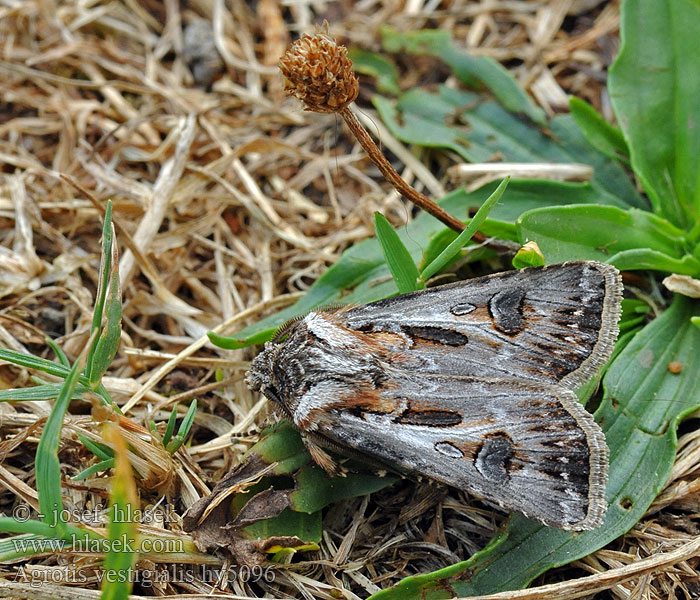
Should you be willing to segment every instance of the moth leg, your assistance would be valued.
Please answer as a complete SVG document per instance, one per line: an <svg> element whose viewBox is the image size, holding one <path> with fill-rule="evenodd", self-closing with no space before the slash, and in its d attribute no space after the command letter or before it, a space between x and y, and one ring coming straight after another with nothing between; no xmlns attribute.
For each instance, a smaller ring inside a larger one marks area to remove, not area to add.
<svg viewBox="0 0 700 600"><path fill-rule="evenodd" d="M310 436L302 434L302 439L313 461L327 472L330 477L338 474L339 470L338 466L331 456Z"/></svg>

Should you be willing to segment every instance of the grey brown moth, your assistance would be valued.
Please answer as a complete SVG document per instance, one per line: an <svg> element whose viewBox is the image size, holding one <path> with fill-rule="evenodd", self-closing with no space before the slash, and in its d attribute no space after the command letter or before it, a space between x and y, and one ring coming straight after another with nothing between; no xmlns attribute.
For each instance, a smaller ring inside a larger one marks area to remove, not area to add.
<svg viewBox="0 0 700 600"><path fill-rule="evenodd" d="M619 272L611 265L595 262L570 262L543 267L511 271L397 296L362 306L310 313L285 327L253 361L246 382L277 404L302 433L314 460L331 472L335 464L322 447L362 453L401 472L419 474L473 493L477 497L558 528L580 530L599 527L606 511L605 491L609 453L603 433L572 391L591 378L609 358L618 332L622 286Z"/></svg>

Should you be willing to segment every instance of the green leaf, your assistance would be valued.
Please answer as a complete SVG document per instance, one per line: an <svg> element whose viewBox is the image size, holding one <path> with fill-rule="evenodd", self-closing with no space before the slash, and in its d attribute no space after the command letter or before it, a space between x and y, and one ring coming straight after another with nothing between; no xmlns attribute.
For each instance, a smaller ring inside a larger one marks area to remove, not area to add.
<svg viewBox="0 0 700 600"><path fill-rule="evenodd" d="M42 521L56 529L56 536L61 537L66 530L66 522L63 512L63 506L61 490L61 470L58 455L60 436L65 414L67 410L83 364L78 360L72 368L65 380L44 427L36 452L35 466L36 470L36 484Z"/></svg>
<svg viewBox="0 0 700 600"><path fill-rule="evenodd" d="M700 215L700 65L698 50L698 33L700 29L700 3L696 0L628 0L621 5L621 50L609 73L608 84L614 110L629 145L632 166L648 194L655 212L680 227L691 227Z"/></svg>
<svg viewBox="0 0 700 600"><path fill-rule="evenodd" d="M608 123L590 104L576 97L571 97L569 103L571 114L575 121L590 144L607 157L629 164L629 150L621 131Z"/></svg>
<svg viewBox="0 0 700 600"><path fill-rule="evenodd" d="M121 293L118 269L118 264L113 264L111 278L109 298L106 303L107 324L99 336L95 345L95 350L92 356L92 362L86 370L89 374L89 379L92 387L96 386L113 361L119 346L121 334L121 324L122 310Z"/></svg>
<svg viewBox="0 0 700 600"><path fill-rule="evenodd" d="M420 274L420 280L424 282L441 270L453 259L466 244L481 226L493 207L500 199L511 178L505 178L498 186L482 205L467 226L449 246L437 257L429 264L425 268Z"/></svg>
<svg viewBox="0 0 700 600"><path fill-rule="evenodd" d="M535 104L506 68L493 59L485 56L475 57L456 45L452 39L449 31L441 30L425 30L413 32L397 31L389 27L381 28L383 46L387 51L395 53L406 51L414 54L434 56L446 62L451 68L456 77L469 86L486 86L507 110L525 114L536 123L544 124L546 120L544 111Z"/></svg>
<svg viewBox="0 0 700 600"><path fill-rule="evenodd" d="M422 577L418 585L413 577L373 596L371 600L387 600L425 597L432 590L439 590L445 595L433 597L469 596L522 588L544 571L587 555L604 546L629 530L643 515L663 486L671 470L675 457L677 425L684 416L695 410L700 402L700 379L696 375L700 368L700 331L691 325L690 318L700 310L700 303L676 295L672 306L635 336L610 365L604 378L605 398L595 416L605 432L610 452L610 469L607 496L609 506L603 525L595 530L575 533L547 527L517 515L511 517L504 537L468 561ZM684 366L680 374L671 374L666 366L670 360L680 361Z"/></svg>
<svg viewBox="0 0 700 600"><path fill-rule="evenodd" d="M515 269L520 269L537 266L544 266L546 262L541 251L535 242L529 242L520 248L512 260L512 264Z"/></svg>
<svg viewBox="0 0 700 600"><path fill-rule="evenodd" d="M634 299L623 299L621 304L622 306L622 314L619 323L620 332L624 333L636 328L645 322L651 309L648 304L640 300Z"/></svg>
<svg viewBox="0 0 700 600"><path fill-rule="evenodd" d="M573 259L609 261L619 252L647 248L672 258L681 259L685 254L683 232L665 220L651 213L632 208L625 210L611 206L581 205L535 209L521 215L516 225L521 242L536 241L549 263ZM626 268L646 269L651 266L646 262L635 265L627 260ZM652 265L651 268L661 268L662 265Z"/></svg>
<svg viewBox="0 0 700 600"><path fill-rule="evenodd" d="M174 434L177 416L177 404L172 409L167 422L165 431L164 431L162 439L162 444L167 445ZM155 423L152 423L152 429L155 430Z"/></svg>
<svg viewBox="0 0 700 600"><path fill-rule="evenodd" d="M79 434L78 437L81 442L96 456L102 460L108 460L114 457L114 453L112 449L107 445L95 442L83 435Z"/></svg>
<svg viewBox="0 0 700 600"><path fill-rule="evenodd" d="M106 208L101 240L103 245L98 282L98 286L93 313L90 333L92 340L92 345L89 350L86 362L86 376L91 383L97 380L91 374L94 362L94 357L99 341L99 336L94 334L102 329L102 320L108 289L112 264L116 261L116 250L113 246L114 230L111 218L112 210L112 201L108 200Z"/></svg>
<svg viewBox="0 0 700 600"><path fill-rule="evenodd" d="M90 466L71 478L74 481L79 481L84 480L93 475L100 472L108 470L113 468L115 464L115 458L110 458Z"/></svg>
<svg viewBox="0 0 700 600"><path fill-rule="evenodd" d="M418 267L419 272L421 271L440 254L457 238L458 234L457 232L451 229L445 228L430 238L430 240Z"/></svg>
<svg viewBox="0 0 700 600"><path fill-rule="evenodd" d="M686 255L679 259L673 258L661 252L645 248L637 248L619 252L610 257L607 262L614 265L622 271L627 270L651 270L664 271L684 275L697 276L700 272L700 261L691 255Z"/></svg>
<svg viewBox="0 0 700 600"><path fill-rule="evenodd" d="M272 473L279 475L291 474L306 464L311 463L311 458L298 432L289 421L282 421L261 433L261 439L247 451L245 457L253 453L261 457L266 464L278 463Z"/></svg>
<svg viewBox="0 0 700 600"><path fill-rule="evenodd" d="M296 477L298 489L293 492L290 497L293 510L309 513L318 511L327 506L343 499L365 495L385 488L397 481L398 477L394 476L383 476L367 473L349 473L345 476L339 477L330 477L319 467L315 465L310 465L300 470Z"/></svg>
<svg viewBox="0 0 700 600"><path fill-rule="evenodd" d="M417 268L410 253L404 245L396 232L383 215L375 211L374 225L377 238L381 246L388 266L396 283L399 293L408 293L419 289L418 279L419 275Z"/></svg>
<svg viewBox="0 0 700 600"><path fill-rule="evenodd" d="M386 125L396 137L407 143L430 147L440 147L452 150L470 162L486 162L495 154L502 155L504 161L523 162L585 163L595 168L591 184L600 196L598 203L646 208L646 202L639 196L624 169L589 144L569 114L552 119L547 130L522 121L496 103L485 100L477 94L440 86L435 93L417 89L405 93L396 104L378 95L372 96L372 101Z"/></svg>
<svg viewBox="0 0 700 600"><path fill-rule="evenodd" d="M169 439L168 442L164 442L166 449L170 454L174 454L177 450L184 442L188 435L194 421L197 409L197 403L196 399L193 399L181 423L177 433L173 439Z"/></svg>
<svg viewBox="0 0 700 600"><path fill-rule="evenodd" d="M27 388L23 388L4 390L0 390L0 401L41 401L55 399L61 391L62 383L49 383ZM71 399L79 399L89 388L85 385L78 383L73 391Z"/></svg>
<svg viewBox="0 0 700 600"><path fill-rule="evenodd" d="M395 95L402 93L398 81L398 72L394 63L384 56L380 54L351 47L348 51L348 56L353 63L353 70L363 74L375 77L377 88L380 92Z"/></svg>
<svg viewBox="0 0 700 600"><path fill-rule="evenodd" d="M259 521L242 529L246 537L250 539L265 539L277 536L294 536L307 542L320 542L322 538L322 516L320 512L310 514L294 511L288 508L275 517Z"/></svg>
<svg viewBox="0 0 700 600"><path fill-rule="evenodd" d="M73 541L80 541L84 546L88 545L92 548L101 548L106 547L106 539L90 529L84 529L67 524L60 538L56 528L42 521L32 520L25 521L10 517L0 517L0 532L7 533L22 533L20 535L0 540L0 563L5 563L12 560L51 550L57 553L62 550L70 549Z"/></svg>

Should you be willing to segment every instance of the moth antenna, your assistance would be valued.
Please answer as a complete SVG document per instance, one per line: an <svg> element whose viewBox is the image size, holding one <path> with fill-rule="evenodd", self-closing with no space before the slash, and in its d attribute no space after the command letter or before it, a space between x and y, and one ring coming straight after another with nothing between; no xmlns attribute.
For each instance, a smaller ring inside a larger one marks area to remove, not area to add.
<svg viewBox="0 0 700 600"><path fill-rule="evenodd" d="M271 342L275 344L280 342L286 334L295 324L304 319L304 318L309 312L293 317L285 321L275 332L271 340Z"/></svg>

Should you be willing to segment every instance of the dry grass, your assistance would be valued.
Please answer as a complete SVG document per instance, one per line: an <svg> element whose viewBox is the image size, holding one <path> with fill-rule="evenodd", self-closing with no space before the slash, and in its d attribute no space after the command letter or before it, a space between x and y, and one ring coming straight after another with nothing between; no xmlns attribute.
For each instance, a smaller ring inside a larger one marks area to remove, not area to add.
<svg viewBox="0 0 700 600"><path fill-rule="evenodd" d="M52 358L43 338L48 334L75 360L87 340L97 276L101 211L58 175L67 174L103 202L112 197L121 253L124 319L121 348L104 383L135 425L130 440L144 508L165 499L173 508L150 528L179 532L182 511L211 488L257 438L248 432L266 422L267 405L251 394L241 380L253 350L223 351L206 343L205 332L218 326L229 333L293 301L351 245L373 234L371 218L376 209L400 225L410 212L374 171L334 117L303 112L296 101L284 99L276 63L292 38L328 18L331 33L343 42L378 50L380 25L389 24L401 30L444 27L476 54L487 54L503 62L550 115L567 108L567 93L583 97L611 118L604 74L617 49L618 4L594 1L374 2L295 3L151 0L101 1L0 0L0 161L3 165L0 183L0 345ZM235 579L135 586L135 594L198 599L218 588L226 598L247 596L330 598L341 588L345 598L364 597L411 574L435 569L468 557L492 536L502 516L474 505L465 495L403 481L389 490L335 506L327 513L322 551L277 569L272 583L254 584ZM645 520L613 545L566 568L546 574L541 584L593 573L613 599L698 597L696 549L685 545L697 535L695 522L670 511L698 512L698 432L683 436L673 477ZM44 402L0 403L0 510L9 515L19 503L37 508L33 455L49 405ZM76 437L100 438L88 401L72 403L58 454L65 473L65 503L79 510L106 504L108 478L73 483L68 479L95 461ZM66 551L0 566L1 598L96 598L95 578L76 586L66 579L35 588L15 580L20 563L39 580L67 565L90 572L100 557ZM200 407L191 445L173 457L156 451L140 431L152 417L162 421L173 404L197 397ZM381 127L382 142L402 161L403 175L433 198L443 195L443 172L431 173ZM403 89L442 80L447 72L432 59L402 58ZM28 371L6 365L0 367L2 387L31 386ZM647 556L678 549L672 560L630 573L624 569ZM358 104L371 116L369 82L363 80ZM564 582L559 599L594 591ZM141 562L140 568L163 570L169 565ZM188 36L197 37L199 51L193 52ZM221 567L222 559L210 556L206 562ZM454 164L444 157L433 164Z"/></svg>

